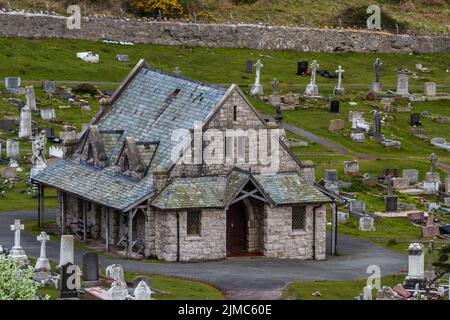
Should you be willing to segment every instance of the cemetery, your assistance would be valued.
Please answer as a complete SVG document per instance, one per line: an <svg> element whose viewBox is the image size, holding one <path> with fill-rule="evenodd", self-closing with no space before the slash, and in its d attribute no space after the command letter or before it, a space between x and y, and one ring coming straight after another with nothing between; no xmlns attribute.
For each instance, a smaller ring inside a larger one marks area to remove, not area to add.
<svg viewBox="0 0 450 320"><path fill-rule="evenodd" d="M301 300L449 300L450 291L450 71L450 43L447 34L434 52L375 50L311 50L268 45L256 47L241 39L241 46L209 44L224 31L214 33L206 41L203 35L177 43L177 38L154 43L136 38L98 39L94 37L40 36L33 39L13 38L11 29L0 37L0 59L8 61L0 67L0 261L22 275L35 294L23 299L54 300L173 300L264 299L268 291L270 299ZM257 272L235 273L249 266L264 273L263 263L268 264L278 287L269 282L257 287ZM277 170L270 173L273 164L256 159L251 148L265 146L266 156L276 157ZM162 20L161 16L146 21L151 24L197 24L197 15L190 14L192 21ZM375 279L369 276L377 263L388 269ZM16 22L7 9L0 11L0 20ZM363 253L375 252L368 265ZM267 141L260 136L262 131L272 132ZM342 263L342 258L355 265L354 270ZM315 275L314 264L323 266ZM197 143L205 150L198 154ZM211 131L217 136L207 141Z"/></svg>

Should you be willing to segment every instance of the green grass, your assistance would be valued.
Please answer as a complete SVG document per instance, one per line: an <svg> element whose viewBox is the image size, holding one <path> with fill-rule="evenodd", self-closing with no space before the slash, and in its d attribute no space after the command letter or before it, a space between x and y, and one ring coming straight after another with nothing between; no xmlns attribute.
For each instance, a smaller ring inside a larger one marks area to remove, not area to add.
<svg viewBox="0 0 450 320"><path fill-rule="evenodd" d="M298 282L289 284L283 293L283 297L298 300L353 300L354 297L362 293L363 289L367 281L365 278L360 280L330 281L326 280L322 281ZM389 276L381 277L381 286L395 286L396 284L403 283L404 275L393 275ZM312 293L317 291L321 293L321 297L312 296ZM373 293L373 297L376 298L376 291L374 288Z"/></svg>

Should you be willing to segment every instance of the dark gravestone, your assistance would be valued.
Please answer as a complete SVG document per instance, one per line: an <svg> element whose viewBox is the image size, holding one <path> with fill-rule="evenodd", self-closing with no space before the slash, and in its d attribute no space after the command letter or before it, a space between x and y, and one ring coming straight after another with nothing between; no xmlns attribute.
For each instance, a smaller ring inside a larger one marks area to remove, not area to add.
<svg viewBox="0 0 450 320"><path fill-rule="evenodd" d="M303 75L307 74L308 66L308 62L305 60L301 60L303 61L299 61L297 65L297 75Z"/></svg>
<svg viewBox="0 0 450 320"><path fill-rule="evenodd" d="M0 119L0 129L5 130L11 131L14 130L15 125L15 121L12 119Z"/></svg>
<svg viewBox="0 0 450 320"><path fill-rule="evenodd" d="M398 197L393 195L389 195L384 197L385 203L385 211L388 212L393 212L397 211L398 199Z"/></svg>
<svg viewBox="0 0 450 320"><path fill-rule="evenodd" d="M98 282L99 280L98 256L96 253L90 252L86 252L88 253L83 254L83 281L85 284L91 282ZM95 285L97 284L92 284Z"/></svg>
<svg viewBox="0 0 450 320"><path fill-rule="evenodd" d="M246 73L252 74L253 72L253 60L250 59L246 61Z"/></svg>
<svg viewBox="0 0 450 320"><path fill-rule="evenodd" d="M50 127L46 128L43 128L38 131L45 131L46 135L46 138L54 138L54 128Z"/></svg>
<svg viewBox="0 0 450 320"><path fill-rule="evenodd" d="M42 83L42 87L44 91L51 92L57 91L56 90L56 81L44 80Z"/></svg>
<svg viewBox="0 0 450 320"><path fill-rule="evenodd" d="M384 176L387 177L398 177L398 169L384 169Z"/></svg>
<svg viewBox="0 0 450 320"><path fill-rule="evenodd" d="M335 100L333 100L332 102L331 100L330 107L330 112L333 113L339 113L340 102Z"/></svg>
<svg viewBox="0 0 450 320"><path fill-rule="evenodd" d="M418 113L412 113L410 116L410 126L419 126L421 125L420 118L420 114Z"/></svg>
<svg viewBox="0 0 450 320"><path fill-rule="evenodd" d="M58 288L58 297L61 299L65 299L78 298L78 289L80 289L80 282L78 273L79 269L77 266L69 262L69 263L65 264L60 267L60 276Z"/></svg>

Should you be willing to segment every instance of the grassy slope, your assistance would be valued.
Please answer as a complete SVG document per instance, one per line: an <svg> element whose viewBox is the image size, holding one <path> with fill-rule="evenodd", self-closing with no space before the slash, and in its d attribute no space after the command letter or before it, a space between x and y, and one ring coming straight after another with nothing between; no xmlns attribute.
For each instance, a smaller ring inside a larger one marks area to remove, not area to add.
<svg viewBox="0 0 450 320"><path fill-rule="evenodd" d="M373 4L378 4L381 8L382 14L386 14L395 19L401 24L406 24L413 30L423 31L424 24L428 26L430 31L446 31L449 24L448 10L449 10L448 2L443 0L427 1L409 1L415 4L411 11L404 6L399 5L398 1L384 0L377 1L367 0L281 0L258 0L253 4L247 4L235 5L233 0L194 0L192 1L178 1L187 3L188 12L195 11L200 19L207 15L210 22L228 22L232 13L235 22L256 23L267 23L270 14L272 24L285 25L303 25L303 16L307 17L307 26L338 27L338 18L342 17L343 26L347 26L351 17L343 17L341 12L351 7L367 7ZM84 0L76 1L83 9L83 14L86 10L91 14L98 13L118 15L121 1L113 0L92 1ZM32 8L45 11L45 0L10 0L11 6L15 8ZM50 1L50 9L64 14L67 1ZM357 28L366 28L365 24L359 23ZM366 18L370 15L362 15Z"/></svg>

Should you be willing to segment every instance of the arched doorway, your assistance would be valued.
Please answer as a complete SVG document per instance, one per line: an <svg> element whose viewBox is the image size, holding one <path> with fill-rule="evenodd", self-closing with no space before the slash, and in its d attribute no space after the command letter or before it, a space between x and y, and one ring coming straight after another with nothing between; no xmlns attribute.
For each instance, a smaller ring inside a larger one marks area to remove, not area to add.
<svg viewBox="0 0 450 320"><path fill-rule="evenodd" d="M238 201L230 206L227 211L226 216L226 241L227 255L239 255L239 254L247 251L247 216L245 206L243 201Z"/></svg>

